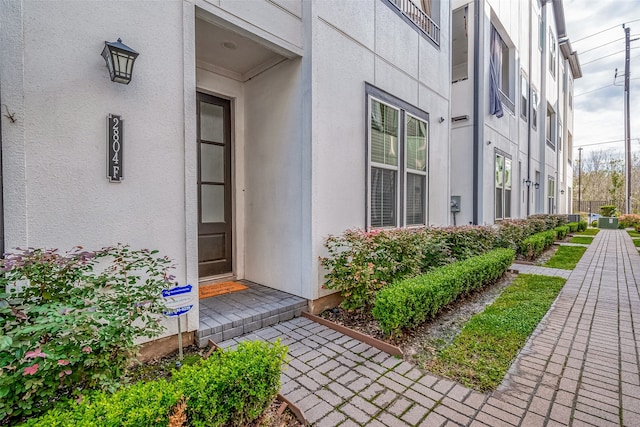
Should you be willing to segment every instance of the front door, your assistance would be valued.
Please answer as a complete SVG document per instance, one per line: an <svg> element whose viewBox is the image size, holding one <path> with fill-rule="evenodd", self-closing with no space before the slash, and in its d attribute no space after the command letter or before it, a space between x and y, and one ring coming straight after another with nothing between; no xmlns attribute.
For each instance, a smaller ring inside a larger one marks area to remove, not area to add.
<svg viewBox="0 0 640 427"><path fill-rule="evenodd" d="M198 157L198 266L200 278L232 272L232 225L231 158L230 101L202 93L197 93L198 137L197 145Z"/></svg>

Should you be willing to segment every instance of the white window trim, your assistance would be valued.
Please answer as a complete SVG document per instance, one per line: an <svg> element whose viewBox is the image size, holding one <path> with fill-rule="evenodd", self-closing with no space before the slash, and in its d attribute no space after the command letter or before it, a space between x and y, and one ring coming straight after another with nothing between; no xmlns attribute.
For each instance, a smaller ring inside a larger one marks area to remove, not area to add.
<svg viewBox="0 0 640 427"><path fill-rule="evenodd" d="M427 203L428 174L429 154L428 150L429 142L429 121L408 112L404 111L405 120L404 129L404 142L403 146L404 152L404 177L403 181L404 185L403 191L404 199L403 203L405 208L403 213L404 213L402 220L405 227L421 227L426 225L427 217L426 213ZM425 123L426 144L427 144L425 155L426 167L426 171L420 171L408 168L408 157L406 154L408 150L407 119L409 116ZM415 175L420 175L425 177L425 192L423 200L424 223L420 224L407 224L406 212L407 202L407 175L411 173Z"/></svg>
<svg viewBox="0 0 640 427"><path fill-rule="evenodd" d="M367 177L366 194L366 226L367 230L376 229L389 229L405 227L410 228L423 227L428 224L428 214L429 158L429 116L422 117L412 113L402 106L383 99L371 93L367 93L367 142L367 168L366 173ZM402 137L402 141L398 141L398 149L402 151L398 155L398 166L392 166L371 161L371 122L372 100L392 108L398 111L398 129L404 130L397 135ZM372 227L371 222L371 195L372 167L389 170L397 171L396 188L396 224L392 226ZM425 131L427 140L426 154L426 172L413 170L408 172L406 150L407 152L407 134L406 117L413 117L425 123L426 127ZM406 201L407 194L406 185L408 173L412 173L425 176L425 193L423 196L424 224L406 225ZM399 99L398 103L405 103Z"/></svg>

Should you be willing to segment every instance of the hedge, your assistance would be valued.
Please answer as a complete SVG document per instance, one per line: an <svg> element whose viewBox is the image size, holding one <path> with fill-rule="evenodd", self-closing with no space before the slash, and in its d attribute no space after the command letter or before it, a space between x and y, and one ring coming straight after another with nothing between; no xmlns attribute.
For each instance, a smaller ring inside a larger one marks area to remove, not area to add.
<svg viewBox="0 0 640 427"><path fill-rule="evenodd" d="M226 350L213 353L211 357L196 364L182 367L179 371L174 371L171 381L161 380L142 382L121 389L112 394L100 392L86 398L81 404L67 403L51 410L39 418L28 420L23 427L63 427L90 426L94 427L175 426L185 425L197 427L229 425L245 425L260 416L277 395L280 387L281 367L288 349L279 343L249 342L239 343L237 350Z"/></svg>
<svg viewBox="0 0 640 427"><path fill-rule="evenodd" d="M326 256L320 258L320 262L325 271L325 288L338 290L343 298L342 307L350 310L362 308L368 309L372 306L379 291L395 281L427 273L432 269L471 257L479 255L496 248L510 248L518 252L525 238L535 233L552 229L566 223L566 215L547 215L539 214L525 219L505 220L490 226L427 227L403 229L376 229L368 231L359 229L348 230L341 234L329 236L325 242L327 252Z"/></svg>
<svg viewBox="0 0 640 427"><path fill-rule="evenodd" d="M388 335L397 335L402 329L414 326L433 316L444 306L457 299L460 295L468 293L487 284L501 277L514 260L515 252L511 249L495 249L483 255L474 257L442 267L437 268L426 274L399 281L383 289L377 294L372 313L377 320L383 332Z"/></svg>
<svg viewBox="0 0 640 427"><path fill-rule="evenodd" d="M520 254L524 257L530 259L534 258L541 254L545 249L553 244L555 239L555 234L554 230L550 230L538 233L537 233L525 239L522 243L520 247Z"/></svg>
<svg viewBox="0 0 640 427"><path fill-rule="evenodd" d="M571 227L570 229L571 224L576 224L576 229L577 227L577 223L570 223L567 225L563 226L559 226L554 229L555 235L557 240L563 240L567 235L570 231Z"/></svg>
<svg viewBox="0 0 640 427"><path fill-rule="evenodd" d="M580 226L578 222L571 222L566 225L569 227L569 232L577 232Z"/></svg>
<svg viewBox="0 0 640 427"><path fill-rule="evenodd" d="M578 231L585 231L587 229L587 225L588 227L587 221L582 220L578 222Z"/></svg>

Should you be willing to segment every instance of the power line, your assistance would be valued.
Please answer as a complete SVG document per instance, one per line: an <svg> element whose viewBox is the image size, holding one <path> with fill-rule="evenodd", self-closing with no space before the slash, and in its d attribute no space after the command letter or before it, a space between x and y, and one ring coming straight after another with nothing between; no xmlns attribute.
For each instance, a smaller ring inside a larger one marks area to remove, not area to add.
<svg viewBox="0 0 640 427"><path fill-rule="evenodd" d="M624 139L618 139L620 140L602 141L588 144L584 144L575 146L575 148L592 146L599 145L601 145L613 143L623 142L626 140ZM631 139L636 141L640 140L639 138L633 138Z"/></svg>
<svg viewBox="0 0 640 427"><path fill-rule="evenodd" d="M574 44L581 41L592 37L615 28L617 28L624 24L629 24L631 23L640 21L640 19L635 19L637 20L628 21L622 24L618 24L606 29L601 30L597 32L573 41Z"/></svg>
<svg viewBox="0 0 640 427"><path fill-rule="evenodd" d="M618 51L595 59L581 64L583 67L594 62L598 61L617 54L626 52L624 51L626 50L620 50L622 51ZM636 49L640 48L640 46L635 46L637 47L632 47L629 49Z"/></svg>
<svg viewBox="0 0 640 427"><path fill-rule="evenodd" d="M623 38L617 39L613 41L600 45L584 51L580 51L579 54L581 55L588 52L592 51L605 46L624 40L624 36Z"/></svg>
<svg viewBox="0 0 640 427"><path fill-rule="evenodd" d="M574 95L574 98L587 94L601 90L612 86L616 86L614 84L610 84L608 85L594 89L589 91Z"/></svg>

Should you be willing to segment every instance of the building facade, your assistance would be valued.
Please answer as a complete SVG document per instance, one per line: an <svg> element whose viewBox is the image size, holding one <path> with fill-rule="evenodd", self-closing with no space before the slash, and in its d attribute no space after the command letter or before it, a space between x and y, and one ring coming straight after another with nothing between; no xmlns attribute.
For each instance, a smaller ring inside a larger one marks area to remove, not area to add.
<svg viewBox="0 0 640 427"><path fill-rule="evenodd" d="M346 229L448 224L450 220L451 4L446 0L366 0L355 2L336 0L254 0L94 1L90 2L2 0L0 4L0 95L2 106L2 164L4 235L6 250L17 247L98 248L124 242L136 248L154 248L175 260L178 283L195 285L216 280L245 279L315 301L326 295L318 257L323 255L326 236ZM111 82L101 54L105 41L119 39L138 52L130 85ZM117 115L122 122L120 182L107 179L107 117ZM185 316L188 331L199 326L197 307Z"/></svg>
<svg viewBox="0 0 640 427"><path fill-rule="evenodd" d="M453 213L451 220L461 224L489 224L508 218L522 218L535 213L569 213L572 187L571 156L573 126L573 107L572 102L573 80L581 76L577 54L572 51L566 31L562 1L527 0L512 2L486 0L454 1L452 5L452 128L451 136L452 156L452 195L460 198L459 212Z"/></svg>

